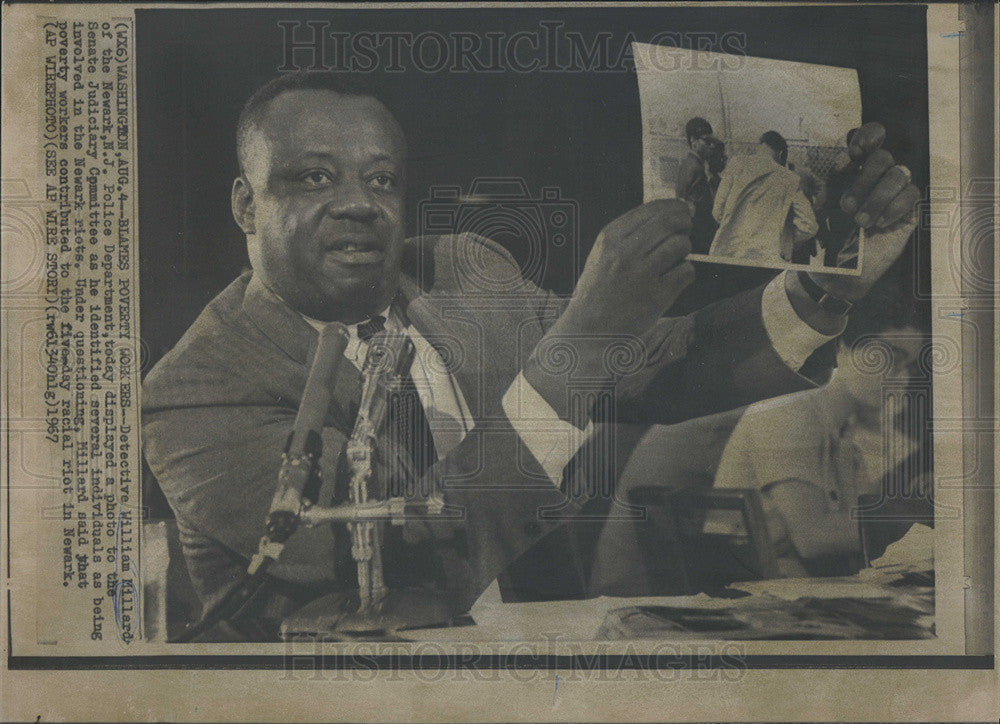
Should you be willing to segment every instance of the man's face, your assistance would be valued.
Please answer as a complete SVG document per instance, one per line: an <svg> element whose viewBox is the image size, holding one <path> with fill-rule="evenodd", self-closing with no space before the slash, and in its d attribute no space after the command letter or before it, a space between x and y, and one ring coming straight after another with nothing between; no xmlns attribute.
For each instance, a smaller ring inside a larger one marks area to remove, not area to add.
<svg viewBox="0 0 1000 724"><path fill-rule="evenodd" d="M857 401L870 407L877 407L881 404L884 386L888 383L902 384L919 374L918 362L926 339L916 327L907 326L900 328L894 328L878 334L855 351L841 344L838 354L838 374L844 375L849 391ZM870 353L866 354L864 347L866 343L872 346Z"/></svg>
<svg viewBox="0 0 1000 724"><path fill-rule="evenodd" d="M759 146L758 152L766 156L768 156L777 163L781 165L780 153L769 145L765 143L760 143Z"/></svg>
<svg viewBox="0 0 1000 724"><path fill-rule="evenodd" d="M397 289L404 236L403 201L405 142L397 123L382 103L371 97L341 95L331 91L306 89L283 92L268 104L256 129L249 134L244 151L245 179L251 191L244 221L237 210L237 220L247 234L250 263L266 284L296 310L318 319L354 323L387 307ZM234 209L238 209L237 197L240 180L234 189Z"/></svg>
<svg viewBox="0 0 1000 724"><path fill-rule="evenodd" d="M708 155L709 145L704 136L692 139L690 144L691 148L700 158L705 159Z"/></svg>

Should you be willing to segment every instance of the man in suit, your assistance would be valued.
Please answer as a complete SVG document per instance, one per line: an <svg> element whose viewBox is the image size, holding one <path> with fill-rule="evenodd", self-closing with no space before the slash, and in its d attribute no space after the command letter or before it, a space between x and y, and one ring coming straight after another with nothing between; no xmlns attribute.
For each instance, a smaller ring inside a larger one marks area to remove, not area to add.
<svg viewBox="0 0 1000 724"><path fill-rule="evenodd" d="M410 371L435 448L416 487L439 494L462 518L452 526L406 525L406 535L385 558L398 561L388 583L403 586L420 577L460 613L507 567L553 530L587 497L563 490L563 469L593 433L595 409L629 399L628 415L669 423L811 386L797 371L811 351L841 331L846 317L827 302L857 299L901 251L912 228L909 182L869 173L853 191L858 202L894 215L890 232L874 244L862 276L809 280L822 288L821 299L794 274L681 319L662 316L694 275L688 262L690 213L680 201L647 203L613 221L598 236L572 298L563 300L522 279L510 255L489 240L469 235L404 239L405 139L395 119L369 90L338 74L302 73L279 77L258 90L243 109L237 133L241 173L232 186L233 217L246 235L252 271L242 275L213 300L172 351L147 375L143 391L143 433L146 458L176 514L189 570L202 601L211 604L235 584L257 546L276 481L282 450L300 400L321 324L336 320L348 325L351 338L324 427L320 505L345 499L337 468L361 385L358 369L372 324L391 326L413 338L418 357ZM342 529L324 526L296 530L271 573L272 587L254 615L271 623L320 594L356 587L348 542Z"/></svg>
<svg viewBox="0 0 1000 724"><path fill-rule="evenodd" d="M685 124L685 131L689 152L680 162L675 183L676 197L689 203L693 209L693 226L691 233L692 252L707 254L718 225L712 215L713 201L715 192L709 174L706 170L707 165L719 166L723 153L721 141L714 137L711 124L705 118L693 117ZM718 171L713 169L710 174L714 177Z"/></svg>
<svg viewBox="0 0 1000 724"><path fill-rule="evenodd" d="M768 131L762 135L755 153L738 156L731 161L723 173L714 202L713 213L719 224L709 254L778 265L791 261L794 247L810 239L817 233L818 225L811 205L801 190L799 176L787 167L788 145L778 132Z"/></svg>

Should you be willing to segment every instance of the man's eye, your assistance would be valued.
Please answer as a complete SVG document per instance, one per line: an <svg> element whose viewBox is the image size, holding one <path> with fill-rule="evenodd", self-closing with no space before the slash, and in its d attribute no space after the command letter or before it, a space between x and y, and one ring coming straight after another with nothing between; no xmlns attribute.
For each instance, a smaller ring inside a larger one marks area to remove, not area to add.
<svg viewBox="0 0 1000 724"><path fill-rule="evenodd" d="M330 176L326 171L318 170L312 170L302 174L298 179L308 186L317 187L329 184L332 180Z"/></svg>
<svg viewBox="0 0 1000 724"><path fill-rule="evenodd" d="M369 182L375 189L390 191L396 189L396 180L394 176L390 174L379 174L372 177Z"/></svg>

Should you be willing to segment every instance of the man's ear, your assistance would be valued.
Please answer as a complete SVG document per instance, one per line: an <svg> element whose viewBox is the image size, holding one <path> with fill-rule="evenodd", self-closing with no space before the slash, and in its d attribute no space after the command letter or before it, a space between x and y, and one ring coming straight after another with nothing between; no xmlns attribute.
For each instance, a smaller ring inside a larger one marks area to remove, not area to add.
<svg viewBox="0 0 1000 724"><path fill-rule="evenodd" d="M231 205L233 216L237 224L245 234L250 235L256 234L254 217L255 206L252 188L244 174L234 179L231 195Z"/></svg>

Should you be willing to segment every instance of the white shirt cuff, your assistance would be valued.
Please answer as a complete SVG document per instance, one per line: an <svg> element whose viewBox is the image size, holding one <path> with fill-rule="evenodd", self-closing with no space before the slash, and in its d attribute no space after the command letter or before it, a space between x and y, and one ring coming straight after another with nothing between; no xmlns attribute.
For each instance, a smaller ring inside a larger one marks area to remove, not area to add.
<svg viewBox="0 0 1000 724"><path fill-rule="evenodd" d="M785 277L786 271L774 278L764 289L762 299L762 314L763 324L773 347L781 359L792 369L797 371L802 367L806 360L816 349L840 335L828 335L820 333L799 317L792 306L785 288Z"/></svg>
<svg viewBox="0 0 1000 724"><path fill-rule="evenodd" d="M589 422L587 428L583 430L560 418L552 408L520 373L502 397L502 406L511 425L554 485L561 486L564 469L593 431L593 421Z"/></svg>

